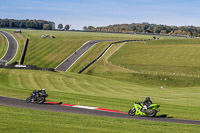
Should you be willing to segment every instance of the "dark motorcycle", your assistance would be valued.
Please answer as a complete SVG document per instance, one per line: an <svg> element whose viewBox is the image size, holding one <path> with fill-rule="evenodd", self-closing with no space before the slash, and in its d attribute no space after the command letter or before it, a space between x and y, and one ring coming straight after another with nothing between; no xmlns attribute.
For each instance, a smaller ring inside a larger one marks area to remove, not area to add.
<svg viewBox="0 0 200 133"><path fill-rule="evenodd" d="M45 92L38 91L36 94L32 93L31 96L26 99L26 101L27 103L32 102L41 104L45 102L46 101L46 97L48 97L48 94ZM34 96L35 94L35 98Z"/></svg>

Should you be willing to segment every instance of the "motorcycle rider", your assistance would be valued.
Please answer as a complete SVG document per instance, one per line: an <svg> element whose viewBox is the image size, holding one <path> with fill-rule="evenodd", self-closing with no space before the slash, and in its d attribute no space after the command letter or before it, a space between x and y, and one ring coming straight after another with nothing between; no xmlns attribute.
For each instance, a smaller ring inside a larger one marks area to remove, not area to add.
<svg viewBox="0 0 200 133"><path fill-rule="evenodd" d="M31 97L33 103L36 99L37 90L35 90L31 93Z"/></svg>
<svg viewBox="0 0 200 133"><path fill-rule="evenodd" d="M143 102L142 102L144 106L144 109L147 109L149 105L153 104L150 98L151 97L146 97L145 101Z"/></svg>
<svg viewBox="0 0 200 133"><path fill-rule="evenodd" d="M39 93L46 93L45 88L42 89L37 91L38 90L34 90L31 94L31 96L32 102L36 101L38 96L39 96Z"/></svg>
<svg viewBox="0 0 200 133"><path fill-rule="evenodd" d="M45 88L42 89L38 91L38 93L42 92L40 93L46 93Z"/></svg>

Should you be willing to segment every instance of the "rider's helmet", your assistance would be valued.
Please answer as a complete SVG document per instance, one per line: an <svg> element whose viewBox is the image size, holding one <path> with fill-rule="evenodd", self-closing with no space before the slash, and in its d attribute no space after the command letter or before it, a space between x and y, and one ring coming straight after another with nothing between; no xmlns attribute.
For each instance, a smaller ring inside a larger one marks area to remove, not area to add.
<svg viewBox="0 0 200 133"><path fill-rule="evenodd" d="M150 101L150 97L146 97L145 101Z"/></svg>
<svg viewBox="0 0 200 133"><path fill-rule="evenodd" d="M42 92L45 92L45 88L44 89L43 87Z"/></svg>

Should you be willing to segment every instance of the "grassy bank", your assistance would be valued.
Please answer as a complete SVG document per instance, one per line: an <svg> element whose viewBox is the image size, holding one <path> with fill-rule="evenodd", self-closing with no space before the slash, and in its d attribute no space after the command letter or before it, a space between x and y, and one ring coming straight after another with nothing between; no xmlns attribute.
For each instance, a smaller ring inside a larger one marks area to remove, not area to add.
<svg viewBox="0 0 200 133"><path fill-rule="evenodd" d="M1 69L0 72L0 95L26 99L24 98L28 97L33 90L36 89L46 88L49 95L48 101L62 102L73 104L80 102L81 105L101 107L103 108L114 109L127 112L133 105L134 101L143 101L146 96L150 96L154 103L158 103L161 104L161 112L157 115L166 114L172 117L176 118L193 119L199 120L200 117L198 112L199 108L199 103L198 98L200 93L198 87L179 88L173 87L163 89L152 87L143 86L142 84L138 84L134 82L122 81L115 80L104 78L97 77L93 76L81 75L72 73L56 72L49 72L26 70L13 70Z"/></svg>
<svg viewBox="0 0 200 133"><path fill-rule="evenodd" d="M71 132L69 133L78 132L87 133L91 132L102 133L130 133L134 132L136 133L147 132L151 133L160 132L166 133L170 132L177 133L187 133L189 132L196 133L200 132L199 126L195 125L178 124L174 123L156 122L149 121L131 120L115 118L108 118L104 117L92 116L72 114L60 113L45 111L32 110L28 109L23 109L11 107L1 106L0 111L0 131L5 132L21 132L19 133L28 132Z"/></svg>
<svg viewBox="0 0 200 133"><path fill-rule="evenodd" d="M123 47L115 54L109 58L109 61L113 64L120 66L139 72L155 74L174 75L190 76L192 75L198 77L198 73L200 76L200 64L199 60L200 56L200 39L180 39L176 40L170 39L172 40L162 40L150 41L145 44L136 42L137 43L129 43Z"/></svg>

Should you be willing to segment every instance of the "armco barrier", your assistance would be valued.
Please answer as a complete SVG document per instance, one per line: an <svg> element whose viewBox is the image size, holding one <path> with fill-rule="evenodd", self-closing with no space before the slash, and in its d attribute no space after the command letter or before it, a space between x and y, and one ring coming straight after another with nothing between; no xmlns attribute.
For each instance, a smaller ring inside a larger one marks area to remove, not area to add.
<svg viewBox="0 0 200 133"><path fill-rule="evenodd" d="M27 50L29 39L27 38L25 42L24 48L21 56L19 64L22 65L24 63L25 55Z"/></svg>
<svg viewBox="0 0 200 133"><path fill-rule="evenodd" d="M78 70L78 74L80 74L85 70L91 65L96 62L99 58L103 56L108 49L114 44L126 42L135 41L149 41L153 39L147 39L145 40L125 40L121 41L113 42L100 54L97 58L92 61L79 71Z"/></svg>

